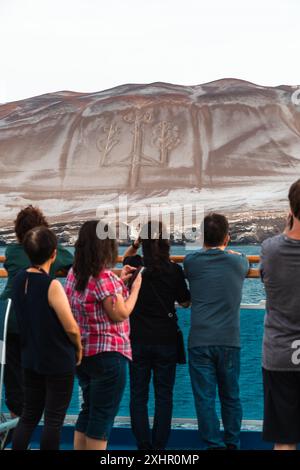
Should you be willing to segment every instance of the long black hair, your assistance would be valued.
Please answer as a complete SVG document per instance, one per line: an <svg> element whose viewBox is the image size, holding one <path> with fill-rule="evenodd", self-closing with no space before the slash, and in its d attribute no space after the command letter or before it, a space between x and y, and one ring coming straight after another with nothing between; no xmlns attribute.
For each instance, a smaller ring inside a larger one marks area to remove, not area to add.
<svg viewBox="0 0 300 470"><path fill-rule="evenodd" d="M145 266L154 270L158 270L160 271L167 267L170 260L170 242L167 236L165 227L161 221L152 221L150 220L143 226L141 232L140 237L142 241L142 246L144 261Z"/></svg>
<svg viewBox="0 0 300 470"><path fill-rule="evenodd" d="M118 251L118 246L115 238L112 237L112 233L108 225L108 224L95 220L91 220L84 223L80 229L78 238L75 244L75 253L73 269L76 279L76 285L75 287L77 291L84 291L87 285L90 276L97 277L104 268L113 267L117 261ZM99 238L99 229L107 233L108 237L103 239Z"/></svg>

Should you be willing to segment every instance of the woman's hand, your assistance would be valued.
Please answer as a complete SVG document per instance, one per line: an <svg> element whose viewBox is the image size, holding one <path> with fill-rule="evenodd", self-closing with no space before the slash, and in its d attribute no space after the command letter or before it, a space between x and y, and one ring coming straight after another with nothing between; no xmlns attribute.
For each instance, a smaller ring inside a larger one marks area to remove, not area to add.
<svg viewBox="0 0 300 470"><path fill-rule="evenodd" d="M129 297L125 300L121 294L116 294L115 299L111 296L106 297L103 301L104 309L105 311L112 321L117 322L121 322L127 319L133 310L138 297L138 296L142 281L142 277L141 273L139 273L133 283L130 292Z"/></svg>
<svg viewBox="0 0 300 470"><path fill-rule="evenodd" d="M132 291L139 292L142 282L142 275L143 274L139 273L133 283L131 289L131 293Z"/></svg>
<svg viewBox="0 0 300 470"><path fill-rule="evenodd" d="M76 350L76 366L79 366L81 363L83 355L83 349L81 346L81 348Z"/></svg>
<svg viewBox="0 0 300 470"><path fill-rule="evenodd" d="M133 273L136 269L136 268L129 265L125 265L122 269L120 276L123 282L127 282L129 280Z"/></svg>

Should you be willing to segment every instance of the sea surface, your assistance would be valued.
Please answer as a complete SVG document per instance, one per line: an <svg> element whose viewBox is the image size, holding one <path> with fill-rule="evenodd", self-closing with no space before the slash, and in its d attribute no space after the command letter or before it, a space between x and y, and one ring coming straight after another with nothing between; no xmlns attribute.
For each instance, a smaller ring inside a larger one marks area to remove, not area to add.
<svg viewBox="0 0 300 470"><path fill-rule="evenodd" d="M241 309L241 370L240 385L243 410L243 419L261 420L263 407L261 366L261 352L263 328L264 311L256 309L247 310ZM177 370L177 375L174 393L174 405L173 416L177 418L196 418L193 398L187 365L178 365ZM248 304L258 303L265 298L263 285L259 279L246 279L244 285L242 302ZM185 339L187 339L190 323L190 309L178 309L178 314L180 325L183 331ZM74 390L72 399L68 413L77 415L80 405L80 391L76 383ZM128 382L119 411L119 416L129 416L129 389ZM247 255L260 255L260 246L234 246L233 249L241 252ZM183 255L187 253L184 247L176 246L172 248L172 254ZM151 386L149 405L149 415L153 416L153 391ZM2 289L6 280L0 279L0 289ZM0 255L4 254L5 248L0 247ZM120 247L120 254L122 254L126 248Z"/></svg>

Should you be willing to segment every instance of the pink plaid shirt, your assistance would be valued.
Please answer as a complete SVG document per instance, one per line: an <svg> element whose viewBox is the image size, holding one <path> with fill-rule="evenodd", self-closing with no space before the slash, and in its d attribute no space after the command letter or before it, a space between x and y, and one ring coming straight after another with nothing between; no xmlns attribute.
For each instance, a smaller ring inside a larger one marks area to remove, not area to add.
<svg viewBox="0 0 300 470"><path fill-rule="evenodd" d="M103 352L118 352L131 360L132 356L129 336L130 334L130 328L129 319L119 322L114 322L106 313L103 306L103 300L111 295L115 299L116 294L121 294L125 300L128 298L128 290L122 280L110 270L106 269L102 271L97 278L90 277L88 284L84 292L75 291L76 280L72 268L69 272L66 280L65 289L73 313L80 328L82 338L83 352L84 356L91 356Z"/></svg>

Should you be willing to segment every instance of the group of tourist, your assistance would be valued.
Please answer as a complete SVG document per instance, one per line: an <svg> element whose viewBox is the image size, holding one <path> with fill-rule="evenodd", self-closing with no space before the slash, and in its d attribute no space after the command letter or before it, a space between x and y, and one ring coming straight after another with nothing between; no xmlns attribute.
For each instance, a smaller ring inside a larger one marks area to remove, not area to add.
<svg viewBox="0 0 300 470"><path fill-rule="evenodd" d="M41 449L59 449L61 431L72 394L75 373L82 391L82 405L75 427L74 450L105 450L123 394L129 362L131 427L139 450L166 449L170 435L176 366L185 362L185 350L175 308L176 303L185 308L191 306L190 332L188 342L188 364L200 435L207 449L239 449L242 412L239 389L240 359L240 310L243 282L249 270L249 263L245 256L227 248L230 240L228 221L224 215L213 213L206 215L204 222L204 244L202 249L189 253L185 258L183 268L170 260L170 245L161 222L150 221L143 227L139 237L125 252L122 269L118 275L112 270L117 263L118 247L108 225L100 221L87 221L81 226L73 255L59 244L40 209L30 206L19 212L15 222L15 230L18 243L7 247L5 267L9 275L1 299L13 298L13 305L9 321L5 375L6 404L13 417L21 417L12 435L12 447L16 450L27 449L34 430L44 414L44 423L40 445ZM297 285L300 272L300 179L291 186L289 193L290 213L285 232L262 243L260 271L267 297L263 351L264 414L263 439L275 443L275 449L295 449L300 437L300 290ZM148 402L151 377L154 385L155 407L153 426L149 423ZM216 393L218 389L224 433L220 432L220 423L216 410ZM54 278L61 269L68 274L64 285ZM98 237L99 224L108 237Z"/></svg>

